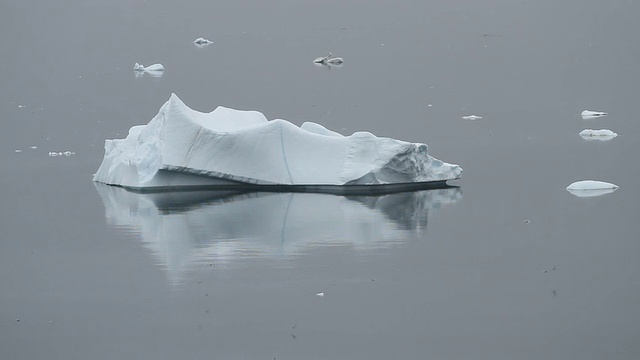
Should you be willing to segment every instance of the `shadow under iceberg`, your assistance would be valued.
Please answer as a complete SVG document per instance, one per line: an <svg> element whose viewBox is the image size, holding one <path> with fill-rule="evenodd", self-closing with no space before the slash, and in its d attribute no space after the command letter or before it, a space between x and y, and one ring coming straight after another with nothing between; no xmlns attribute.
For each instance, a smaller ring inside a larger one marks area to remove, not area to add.
<svg viewBox="0 0 640 360"><path fill-rule="evenodd" d="M430 211L459 200L463 196L459 188L438 189L373 196L345 196L311 193L216 191L169 192L161 193L136 193L117 187L94 183L106 209L106 220L109 225L139 236L144 244L167 271L173 281L179 282L185 270L199 261L225 266L238 259L254 257L292 257L309 251L316 246L348 246L357 250L384 248L404 241L413 234L426 230Z"/></svg>

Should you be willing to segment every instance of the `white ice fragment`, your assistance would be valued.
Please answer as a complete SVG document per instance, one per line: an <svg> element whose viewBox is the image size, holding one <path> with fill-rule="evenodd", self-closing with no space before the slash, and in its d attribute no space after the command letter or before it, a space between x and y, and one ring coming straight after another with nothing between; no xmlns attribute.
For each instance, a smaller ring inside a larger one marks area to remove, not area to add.
<svg viewBox="0 0 640 360"><path fill-rule="evenodd" d="M469 120L475 120L482 119L482 117L481 116L473 115L465 115L467 116L463 116L462 119Z"/></svg>
<svg viewBox="0 0 640 360"><path fill-rule="evenodd" d="M568 190L572 195L585 198L588 197L594 197L612 193L617 190L615 189L617 188L612 188L608 189L604 189L584 190Z"/></svg>
<svg viewBox="0 0 640 360"><path fill-rule="evenodd" d="M618 189L617 185L610 183L601 181L589 180L584 180L582 181L578 181L571 184L566 188L569 192L576 196L581 197L589 197L598 196L610 193Z"/></svg>
<svg viewBox="0 0 640 360"><path fill-rule="evenodd" d="M28 148L33 149L37 149L37 146L31 146Z"/></svg>
<svg viewBox="0 0 640 360"><path fill-rule="evenodd" d="M207 45L213 43L213 42L207 39L200 37L195 40L194 41L195 44L200 45Z"/></svg>
<svg viewBox="0 0 640 360"><path fill-rule="evenodd" d="M17 149L16 148L15 153L19 153L23 151L19 149Z"/></svg>
<svg viewBox="0 0 640 360"><path fill-rule="evenodd" d="M158 63L150 65L146 67L138 63L135 63L134 68L135 71L142 72L164 72L165 70L164 66L163 65Z"/></svg>
<svg viewBox="0 0 640 360"><path fill-rule="evenodd" d="M132 128L125 139L105 140L105 158L94 176L94 181L136 189L238 184L265 185L362 185L418 183L458 179L463 171L458 165L446 163L430 156L426 144L408 142L376 136L367 132L356 132L348 137L313 123L306 123L299 127L283 119L268 120L261 112L243 111L220 107L209 113L203 113L190 109L174 94L162 107L157 115L146 125ZM180 179L175 179L176 174L182 175Z"/></svg>
<svg viewBox="0 0 640 360"><path fill-rule="evenodd" d="M321 293L317 293L316 296L320 297L324 297L325 293L324 295L324 292L319 292Z"/></svg>
<svg viewBox="0 0 640 360"><path fill-rule="evenodd" d="M146 67L145 66L145 71L164 71L165 69L163 65L161 64L153 64Z"/></svg>
<svg viewBox="0 0 640 360"><path fill-rule="evenodd" d="M313 62L317 64L324 65L340 65L344 63L344 62L343 58L339 57L333 57L331 52L330 51L328 56L316 58Z"/></svg>
<svg viewBox="0 0 640 360"><path fill-rule="evenodd" d="M610 183L601 181L589 180L584 180L582 181L578 181L571 184L567 187L567 190L586 190L607 189L617 189L618 187L617 185Z"/></svg>
<svg viewBox="0 0 640 360"><path fill-rule="evenodd" d="M18 108L25 108L26 106L20 104L19 103Z"/></svg>
<svg viewBox="0 0 640 360"><path fill-rule="evenodd" d="M581 114L581 115L583 118L584 119L590 119L599 117L604 116L608 115L607 114L606 112L594 111L588 110L584 110Z"/></svg>
<svg viewBox="0 0 640 360"><path fill-rule="evenodd" d="M49 152L48 155L49 156L53 157L58 156L68 156L75 155L75 152L67 151L61 152L57 152L53 151L55 152Z"/></svg>
<svg viewBox="0 0 640 360"><path fill-rule="evenodd" d="M585 139L590 140L594 139L604 141L609 140L615 138L618 134L610 130L606 129L595 130L591 129L585 129L578 134Z"/></svg>

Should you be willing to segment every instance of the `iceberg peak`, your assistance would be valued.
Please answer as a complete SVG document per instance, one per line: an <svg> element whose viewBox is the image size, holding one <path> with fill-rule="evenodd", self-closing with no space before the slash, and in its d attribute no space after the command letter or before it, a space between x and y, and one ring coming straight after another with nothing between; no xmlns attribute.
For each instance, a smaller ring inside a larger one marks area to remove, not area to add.
<svg viewBox="0 0 640 360"><path fill-rule="evenodd" d="M268 120L261 112L237 110L220 106L208 113L197 112L189 107L173 93L154 118L146 125L132 127L125 139L106 140L104 158L93 179L98 182L140 190L231 185L323 186L406 184L446 181L459 178L463 170L457 165L446 163L427 155L427 144L413 143L376 136L367 132L357 132L347 137L310 121L299 127L283 119Z"/></svg>

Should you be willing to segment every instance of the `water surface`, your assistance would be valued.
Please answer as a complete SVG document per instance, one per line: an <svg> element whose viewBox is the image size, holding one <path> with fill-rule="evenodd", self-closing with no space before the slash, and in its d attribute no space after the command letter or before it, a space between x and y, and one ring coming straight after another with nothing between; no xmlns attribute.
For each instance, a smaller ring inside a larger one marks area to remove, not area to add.
<svg viewBox="0 0 640 360"><path fill-rule="evenodd" d="M0 358L125 359L221 358L226 359L550 359L636 359L640 354L640 274L637 220L639 197L637 86L640 82L638 2L477 1L325 2L129 1L72 0L63 2L5 1L0 4L0 152L2 201L0 225ZM360 130L410 141L427 142L431 155L465 168L458 190L358 198L305 194L216 194L155 198L92 184L91 177L102 159L104 139L124 137L130 126L147 123L173 92L195 109L209 112L219 105L263 112L269 118L283 118L298 124L312 120L345 134ZM587 178L619 184L619 190L599 197L579 198L564 190L569 183ZM584 141L577 133L586 128L609 128L620 135L607 142ZM165 65L163 76L135 76L133 63ZM330 52L346 60L342 67L316 67L311 60ZM585 109L609 112L603 119L583 120L579 115ZM215 42L200 49L192 41L202 36ZM70 150L74 155L51 157L47 153ZM484 117L473 122L461 118L470 113Z"/></svg>

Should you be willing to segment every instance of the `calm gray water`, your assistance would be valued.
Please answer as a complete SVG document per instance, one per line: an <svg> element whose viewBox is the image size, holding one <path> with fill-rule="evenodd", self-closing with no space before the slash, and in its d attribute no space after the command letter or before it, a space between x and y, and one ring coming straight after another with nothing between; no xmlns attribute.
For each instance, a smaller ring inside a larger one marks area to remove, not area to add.
<svg viewBox="0 0 640 360"><path fill-rule="evenodd" d="M338 1L235 1L71 0L54 2L6 0L0 2L0 194L0 359L636 359L640 357L640 241L638 236L640 127L637 117L640 2L634 1ZM432 155L465 168L460 188L376 197L347 197L307 194L240 194L218 193L139 195L90 182L102 158L104 139L124 137L131 126L148 123L172 92L198 111L212 111L217 105L261 111L269 118L283 118L298 124L311 120L346 134L359 130L410 141L426 142ZM571 182L585 179L609 181L621 186L614 194L579 199L564 190ZM620 135L609 142L585 141L577 133L586 128L609 128ZM134 76L133 63L162 63L167 68L162 77ZM345 59L343 67L317 67L311 61L330 52ZM610 116L588 121L578 116L583 109L607 111ZM215 43L199 49L191 41L202 35ZM473 122L460 119L471 113L484 117ZM51 157L47 153L68 151L74 155Z"/></svg>

